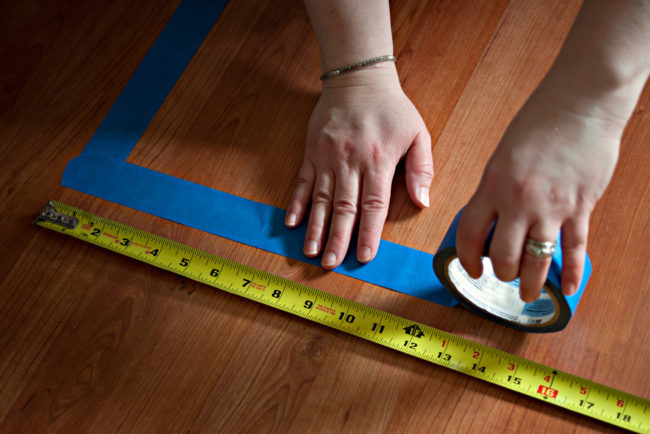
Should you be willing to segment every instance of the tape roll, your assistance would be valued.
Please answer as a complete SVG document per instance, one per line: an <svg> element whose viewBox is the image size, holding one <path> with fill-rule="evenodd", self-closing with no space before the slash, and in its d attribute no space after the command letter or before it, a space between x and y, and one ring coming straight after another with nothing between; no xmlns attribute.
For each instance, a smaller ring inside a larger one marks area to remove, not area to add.
<svg viewBox="0 0 650 434"><path fill-rule="evenodd" d="M591 273L591 261L586 254L583 276L577 292L570 296L565 296L561 290L561 276L562 254L559 237L545 284L539 297L535 302L525 303L519 297L519 280L504 282L498 279L494 273L488 254L491 235L486 241L483 259L483 275L477 279L470 277L461 265L456 252L456 236L462 209L454 219L433 259L433 268L436 276L450 294L465 308L486 318L519 330L529 332L555 332L564 329L574 313Z"/></svg>

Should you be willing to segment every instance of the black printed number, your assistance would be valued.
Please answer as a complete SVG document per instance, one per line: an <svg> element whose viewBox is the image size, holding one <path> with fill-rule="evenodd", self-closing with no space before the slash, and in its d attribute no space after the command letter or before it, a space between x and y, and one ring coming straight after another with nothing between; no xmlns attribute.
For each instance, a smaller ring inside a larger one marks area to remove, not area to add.
<svg viewBox="0 0 650 434"><path fill-rule="evenodd" d="M473 364L472 369L480 372L485 373L486 367L484 366L479 367L478 364Z"/></svg>
<svg viewBox="0 0 650 434"><path fill-rule="evenodd" d="M340 320L344 320L348 323L353 323L355 320L356 319L354 315L348 314L346 317L345 312L340 312L339 319Z"/></svg>
<svg viewBox="0 0 650 434"><path fill-rule="evenodd" d="M98 236L102 233L101 232L99 228L94 228L91 233L91 235L96 236Z"/></svg>
<svg viewBox="0 0 650 434"><path fill-rule="evenodd" d="M410 349L416 349L417 347L417 343L413 342L409 344L409 341L407 340L404 341L404 346L406 346Z"/></svg>
<svg viewBox="0 0 650 434"><path fill-rule="evenodd" d="M124 246L128 246L130 244L130 240L126 238L123 238L120 244L120 245Z"/></svg>
<svg viewBox="0 0 650 434"><path fill-rule="evenodd" d="M621 412L617 413L617 419L621 419L626 422L631 422L631 416L629 415L623 415L624 414L620 413Z"/></svg>
<svg viewBox="0 0 650 434"><path fill-rule="evenodd" d="M218 269L212 269L210 273L210 276L214 277L218 277L220 272L220 270Z"/></svg>
<svg viewBox="0 0 650 434"><path fill-rule="evenodd" d="M521 378L519 377L508 376L507 381L518 385L521 384Z"/></svg>
<svg viewBox="0 0 650 434"><path fill-rule="evenodd" d="M587 410L588 409L592 408L595 404L592 402L591 402L584 400L580 400L580 406L586 406Z"/></svg>
<svg viewBox="0 0 650 434"><path fill-rule="evenodd" d="M306 300L304 304L304 308L307 309L311 309L313 306L313 302L309 300Z"/></svg>
<svg viewBox="0 0 650 434"><path fill-rule="evenodd" d="M185 258L182 258L182 259L179 265L185 267L187 267L189 264L189 259Z"/></svg>
<svg viewBox="0 0 650 434"><path fill-rule="evenodd" d="M271 293L272 297L276 298L280 298L282 294L283 293L279 290L274 290L272 294Z"/></svg>

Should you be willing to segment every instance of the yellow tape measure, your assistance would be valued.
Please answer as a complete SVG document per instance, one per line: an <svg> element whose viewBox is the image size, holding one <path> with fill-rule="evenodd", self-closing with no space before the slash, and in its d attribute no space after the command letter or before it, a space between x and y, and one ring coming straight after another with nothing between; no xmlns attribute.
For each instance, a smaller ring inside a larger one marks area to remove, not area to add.
<svg viewBox="0 0 650 434"><path fill-rule="evenodd" d="M633 431L650 433L650 401L454 335L354 302L199 250L86 212L58 202L50 201L35 223L39 225L80 239L205 284L333 328L369 341L564 408Z"/></svg>

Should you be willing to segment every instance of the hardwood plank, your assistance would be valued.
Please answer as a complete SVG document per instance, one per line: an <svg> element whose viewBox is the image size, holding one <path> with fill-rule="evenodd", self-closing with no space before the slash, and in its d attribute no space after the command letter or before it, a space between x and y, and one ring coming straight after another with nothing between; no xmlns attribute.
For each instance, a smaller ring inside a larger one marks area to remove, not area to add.
<svg viewBox="0 0 650 434"><path fill-rule="evenodd" d="M94 5L69 2L6 2L0 5L0 27L8 32L0 51L0 75L3 85L0 91L0 150L5 158L0 159L0 225L5 232L0 240L0 256L7 259L0 262L0 278L4 277L15 263L14 250L21 251L29 239L25 224L55 191L62 191L58 185L67 162L80 153L179 2L172 1L154 6L137 5L122 1Z"/></svg>

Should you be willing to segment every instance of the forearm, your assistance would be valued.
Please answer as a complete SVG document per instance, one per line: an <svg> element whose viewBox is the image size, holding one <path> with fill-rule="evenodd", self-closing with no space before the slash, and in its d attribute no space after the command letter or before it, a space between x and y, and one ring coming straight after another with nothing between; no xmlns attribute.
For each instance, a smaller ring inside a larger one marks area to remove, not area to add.
<svg viewBox="0 0 650 434"><path fill-rule="evenodd" d="M393 48L388 0L304 0L321 51L323 72L338 68L359 61L385 55L393 54Z"/></svg>
<svg viewBox="0 0 650 434"><path fill-rule="evenodd" d="M586 0L566 41L552 68L537 91L547 97L551 95L559 105L574 111L600 117L619 125L627 122L636 104L637 100L650 73L650 0L627 0L614 2L607 0Z"/></svg>

